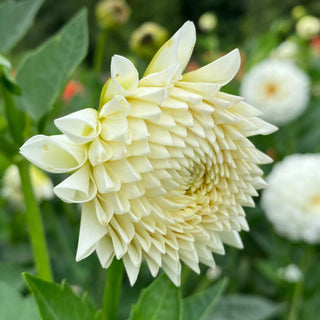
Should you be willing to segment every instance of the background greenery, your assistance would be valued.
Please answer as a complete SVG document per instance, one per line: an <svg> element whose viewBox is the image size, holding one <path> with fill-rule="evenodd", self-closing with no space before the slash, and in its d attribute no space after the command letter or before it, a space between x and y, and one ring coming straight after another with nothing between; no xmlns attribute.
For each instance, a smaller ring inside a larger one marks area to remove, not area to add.
<svg viewBox="0 0 320 320"><path fill-rule="evenodd" d="M235 47L239 47L246 55L245 69L266 57L274 47L294 32L294 21L290 12L295 5L303 5L310 14L320 16L320 1L237 0L233 1L215 0L194 1L190 0L127 0L132 12L129 22L119 30L108 34L101 75L92 71L93 57L98 35L98 29L94 14L95 1L70 0L66 1L46 0L41 7L31 28L21 41L7 55L14 69L19 69L18 78L23 84L25 56L28 51L39 46L70 20L79 9L85 6L88 10L89 39L88 52L81 65L73 72L77 64L62 67L66 70L59 83L62 88L70 77L81 83L85 91L76 95L69 101L63 101L61 97L62 91L57 89L48 100L52 101L32 126L26 126L29 135L40 132L50 134L58 132L53 125L53 119L81 108L97 106L102 85L108 76L110 58L115 53L129 56L136 60L141 73L146 62L130 52L128 42L132 31L146 21L155 21L167 28L170 34L176 31L186 19L196 21L203 12L212 11L217 15L219 22L214 37L219 39L207 57L209 39L199 31L199 42L196 46L194 60L201 64ZM214 256L222 274L213 279L207 276L207 268L203 266L200 277L184 267L182 275L183 284L181 291L188 309L187 297L198 293L203 289L212 288L205 297L215 304L214 312L206 314L207 319L220 320L230 320L287 319L292 302L299 298L299 313L296 319L309 320L316 319L320 296L319 246L313 246L298 242L293 243L277 235L265 217L257 198L255 209L246 209L251 232L241 234L244 244L242 251L228 247L225 256ZM55 279L59 284L64 278L79 295L87 291L90 299L77 300L67 287L46 284L27 275L26 282L36 297L38 290L60 292L75 305L85 303L90 317L92 308L100 308L106 275L106 271L101 268L95 254L78 263L74 260L77 244L80 214L80 208L75 205L66 204L56 198L50 201L42 201L41 206ZM5 306L9 311L10 305L6 301L14 301L27 311L20 313L27 319L37 319L38 313L34 313L34 301L30 298L26 284L21 276L22 272L35 272L34 265L26 224L26 215L23 207L18 208L0 196L0 311ZM294 122L283 127L269 138L257 137L253 139L258 148L265 152L271 148L277 161L292 153L320 152L320 97L319 92L320 66L319 57L306 61L302 59L300 63L312 78L314 92L309 108L304 115ZM118 319L128 319L132 303L137 303L141 289L151 283L152 278L143 264L137 283L132 289L124 277ZM278 270L292 263L300 266L304 274L303 284L290 283L280 278ZM237 94L240 80L236 79L224 91ZM38 68L38 59L25 68L26 78ZM0 155L0 176L9 165L9 160ZM140 299L130 318L140 320L141 303ZM16 314L0 312L0 319L16 319ZM176 290L163 280L163 284L174 299ZM0 133L4 135L8 125L0 117ZM47 90L42 98L37 97L38 106L44 103L49 94ZM54 55L55 43L45 52L45 56ZM217 303L213 298L219 295L224 287L224 295ZM226 283L216 280L225 276L229 279ZM269 165L263 168L267 174L273 166ZM51 176L56 185L61 177ZM3 116L3 102L1 97L0 111ZM81 62L85 51L76 61ZM37 105L30 102L31 109ZM69 50L66 43L63 50Z"/></svg>

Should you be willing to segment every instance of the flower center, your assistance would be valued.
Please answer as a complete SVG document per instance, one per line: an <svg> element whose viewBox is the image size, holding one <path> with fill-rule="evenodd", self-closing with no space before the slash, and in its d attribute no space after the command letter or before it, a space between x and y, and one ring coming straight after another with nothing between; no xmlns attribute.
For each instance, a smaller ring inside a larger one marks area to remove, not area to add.
<svg viewBox="0 0 320 320"><path fill-rule="evenodd" d="M311 198L310 205L310 206L316 210L317 208L320 214L320 193L318 194Z"/></svg>
<svg viewBox="0 0 320 320"><path fill-rule="evenodd" d="M275 95L277 91L277 87L276 85L272 83L268 83L265 89L266 96L269 97Z"/></svg>

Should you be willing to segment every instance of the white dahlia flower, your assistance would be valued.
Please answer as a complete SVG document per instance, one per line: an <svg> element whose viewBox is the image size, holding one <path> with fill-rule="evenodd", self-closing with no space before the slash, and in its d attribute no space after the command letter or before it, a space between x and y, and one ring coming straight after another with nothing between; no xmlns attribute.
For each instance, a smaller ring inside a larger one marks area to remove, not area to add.
<svg viewBox="0 0 320 320"><path fill-rule="evenodd" d="M144 258L152 275L156 276L160 266L177 286L180 282L181 260L196 272L199 272L199 261L214 268L212 252L224 254L224 244L243 247L238 232L249 229L242 206L254 206L252 196L258 195L255 189L266 186L257 164L270 162L269 158L254 147L246 137L257 134L268 134L276 128L257 118L258 111L244 102L243 98L220 92L220 88L234 77L241 65L238 49L198 70L182 74L191 56L195 42L195 26L188 21L171 39L162 46L151 62L141 80L133 64L125 58L117 55L111 59L111 76L102 90L99 110L88 108L55 120L55 124L63 134L54 136L39 135L31 138L21 148L21 153L33 163L50 172L56 173L73 172L70 176L54 189L56 195L66 202L83 203L78 249L76 259L81 260L96 251L102 265L107 268L114 258L123 260L131 285L136 281L141 263Z"/></svg>
<svg viewBox="0 0 320 320"><path fill-rule="evenodd" d="M304 276L301 270L297 265L293 264L290 264L285 267L281 268L280 267L277 271L279 278L287 282L292 283L296 283L302 281Z"/></svg>
<svg viewBox="0 0 320 320"><path fill-rule="evenodd" d="M1 191L2 195L11 203L18 206L23 204L23 196L21 188L21 182L17 165L10 165L4 173L2 180L3 186ZM53 186L52 182L49 177L36 167L32 165L30 169L31 180L34 188L35 195L38 201L43 200L47 200L53 198Z"/></svg>
<svg viewBox="0 0 320 320"><path fill-rule="evenodd" d="M262 118L276 125L283 125L295 119L302 114L308 105L309 99L309 77L293 63L289 61L278 60L272 59L268 59L256 65L244 76L240 91L245 98L262 112Z"/></svg>
<svg viewBox="0 0 320 320"><path fill-rule="evenodd" d="M272 171L267 178L268 186L262 195L261 205L265 211L267 217L279 234L291 240L301 240L310 243L318 243L320 239L320 154L296 154L287 157L273 167Z"/></svg>

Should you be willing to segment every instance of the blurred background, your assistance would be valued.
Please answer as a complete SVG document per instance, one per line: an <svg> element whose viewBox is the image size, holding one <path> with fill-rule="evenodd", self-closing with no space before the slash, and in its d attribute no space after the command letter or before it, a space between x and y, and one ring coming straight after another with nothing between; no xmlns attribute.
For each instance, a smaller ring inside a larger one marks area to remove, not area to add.
<svg viewBox="0 0 320 320"><path fill-rule="evenodd" d="M240 48L242 65L235 79L222 90L228 93L246 96L248 102L260 109L265 119L279 127L278 131L270 136L262 136L251 138L254 144L278 163L293 154L317 155L320 151L320 14L320 2L316 0L303 1L293 0L232 0L164 0L158 1L142 0L112 1L107 4L102 2L78 0L46 0L40 9L33 25L25 37L7 56L17 68L25 53L37 47L56 32L82 7L88 8L89 30L89 50L83 64L78 68L62 93L49 119L53 119L81 108L98 106L100 90L107 78L112 54L124 55L134 62L142 76L146 66L159 47L187 20L193 21L197 28L197 41L194 53L187 69L192 70L208 63L235 48ZM280 213L293 210L295 197L304 196L294 189L283 201L292 204L293 208L276 210L270 205L275 197L271 193L284 189L283 183L293 184L303 181L303 177L295 176L284 181L276 177L266 205L260 205L260 193L256 200L256 208L246 208L250 232L241 234L244 244L244 250L227 248L227 256L216 256L217 269L213 270L204 267L200 277L184 267L182 278L184 295L200 290L223 276L229 277L229 285L226 292L234 304L234 314L230 313L229 320L237 319L237 303L247 304L252 316L245 319L291 319L313 320L318 318L320 299L319 241L320 237L320 181L308 184L309 179L302 188L310 188L312 195L312 210L302 208L297 214L312 216L310 224L297 223L290 232L283 231L287 222L278 218ZM80 214L80 208L46 196L39 195L47 233L55 277L59 281L64 278L80 292L89 291L91 297L98 300L103 290L105 273L94 254L77 264L74 260L77 243ZM9 195L19 191L19 185L12 186L14 172L7 178L9 164L7 159L0 157L1 192L0 201L0 279L12 274L10 280L18 288L25 289L21 278L16 276L22 271L33 271L32 256L28 241L23 204L19 204L17 198L11 199ZM121 304L121 320L127 317L131 303L136 301L139 290L152 280L145 266L133 289L126 282ZM48 134L58 133L52 122L46 119L46 124L38 130ZM318 157L317 164L304 169L309 172L320 172L320 162ZM42 189L47 178L35 174L35 179ZM284 97L274 96L285 82L287 86ZM273 164L262 166L266 177L272 172ZM319 225L319 229L313 231L314 237L308 236L312 224ZM55 186L60 181L59 177L49 176ZM0 120L0 130L5 130L5 125ZM256 83L262 83L262 88L254 87ZM240 294L244 295L238 300L232 300ZM253 92L263 92L257 98ZM303 160L296 168L304 167ZM223 320L216 315L212 319ZM270 70L265 75L263 69ZM275 60L281 64L275 66Z"/></svg>

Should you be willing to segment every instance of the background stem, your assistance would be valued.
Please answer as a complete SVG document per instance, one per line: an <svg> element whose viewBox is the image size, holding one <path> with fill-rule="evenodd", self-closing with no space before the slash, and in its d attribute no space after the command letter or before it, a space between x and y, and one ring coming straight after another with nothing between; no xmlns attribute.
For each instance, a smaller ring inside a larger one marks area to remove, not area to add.
<svg viewBox="0 0 320 320"><path fill-rule="evenodd" d="M97 41L94 53L93 67L95 72L98 74L100 74L102 65L102 63L104 56L104 51L107 35L107 31L103 30L100 30Z"/></svg>
<svg viewBox="0 0 320 320"><path fill-rule="evenodd" d="M41 214L34 194L30 175L29 164L26 160L23 160L17 163L20 175L22 189L25 201L26 209L26 214L28 227L36 266L38 274L40 277L46 280L51 281L53 280L52 273L49 260L49 256L44 231Z"/></svg>
<svg viewBox="0 0 320 320"><path fill-rule="evenodd" d="M103 299L103 320L116 320L121 288L123 275L123 269L124 269L122 261L114 259L111 265L108 269L107 273L107 277L105 289Z"/></svg>

